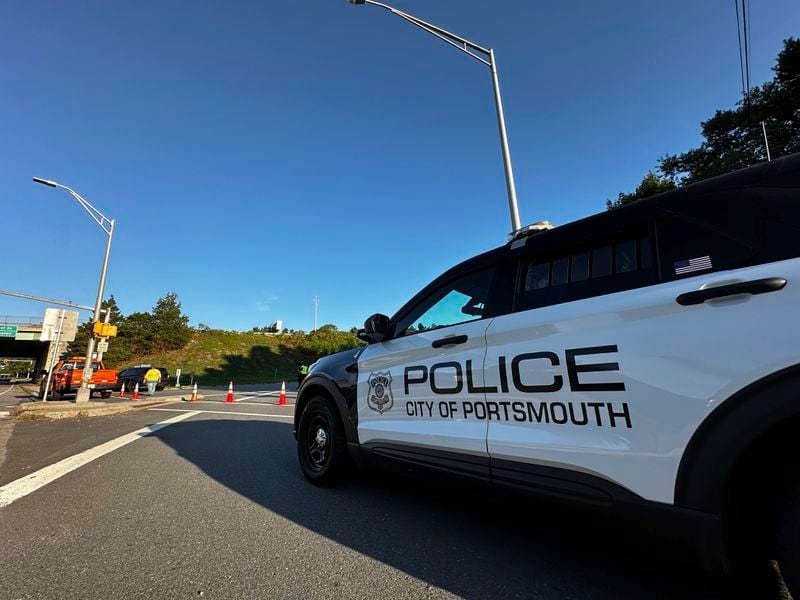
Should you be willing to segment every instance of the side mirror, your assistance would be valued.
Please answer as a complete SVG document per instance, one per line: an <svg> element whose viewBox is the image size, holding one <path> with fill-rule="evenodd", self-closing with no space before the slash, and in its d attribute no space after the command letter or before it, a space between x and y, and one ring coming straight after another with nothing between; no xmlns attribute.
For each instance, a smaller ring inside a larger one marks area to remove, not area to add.
<svg viewBox="0 0 800 600"><path fill-rule="evenodd" d="M359 330L358 335L359 339L371 343L377 343L383 341L389 337L390 331L390 321L388 317L380 313L376 313L368 318L365 322L363 330Z"/></svg>

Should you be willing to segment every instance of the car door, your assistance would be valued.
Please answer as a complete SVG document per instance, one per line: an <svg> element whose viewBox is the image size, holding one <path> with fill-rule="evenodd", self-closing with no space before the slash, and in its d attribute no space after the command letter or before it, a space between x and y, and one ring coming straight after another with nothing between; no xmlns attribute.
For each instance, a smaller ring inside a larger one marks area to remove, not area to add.
<svg viewBox="0 0 800 600"><path fill-rule="evenodd" d="M551 296L547 303L494 319L487 331L486 385L508 390L487 396L487 401L507 404L508 414L489 423L488 444L494 480L598 496L631 493L649 500L672 503L681 456L690 438L707 415L728 397L750 383L791 364L794 356L785 350L794 347L800 328L794 314L797 292L788 285L769 293L727 296L686 305L685 295L735 283L778 277L790 280L797 272L797 262L788 261L709 272L747 258L752 249L730 236L699 225L672 220L659 223L659 252L652 255L650 238L619 239L614 243L521 262L518 299ZM599 291L613 291L615 282L623 282L618 292L593 295L584 292L597 283ZM656 271L654 256L663 267L659 278L647 276Z"/></svg>
<svg viewBox="0 0 800 600"><path fill-rule="evenodd" d="M470 412L474 399L483 399L483 363L486 350L485 333L490 321L486 303L495 270L492 266L459 277L437 288L392 322L392 339L369 345L358 359L358 431L360 444L375 453L483 477L488 477L488 457L486 449L487 421L478 419Z"/></svg>

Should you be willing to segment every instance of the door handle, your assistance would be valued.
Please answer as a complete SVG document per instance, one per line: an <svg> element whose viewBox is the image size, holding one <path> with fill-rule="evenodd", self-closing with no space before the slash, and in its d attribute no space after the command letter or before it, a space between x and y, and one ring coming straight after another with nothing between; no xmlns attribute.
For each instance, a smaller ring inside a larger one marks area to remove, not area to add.
<svg viewBox="0 0 800 600"><path fill-rule="evenodd" d="M457 336L452 336L439 339L435 340L431 344L433 348L438 348L446 346L462 344L468 341L468 335L459 335Z"/></svg>
<svg viewBox="0 0 800 600"><path fill-rule="evenodd" d="M743 294L749 294L753 295L776 291L783 289L788 281L784 278L776 277L775 277L735 283L684 293L676 297L676 301L683 306L687 306L701 304L711 299Z"/></svg>

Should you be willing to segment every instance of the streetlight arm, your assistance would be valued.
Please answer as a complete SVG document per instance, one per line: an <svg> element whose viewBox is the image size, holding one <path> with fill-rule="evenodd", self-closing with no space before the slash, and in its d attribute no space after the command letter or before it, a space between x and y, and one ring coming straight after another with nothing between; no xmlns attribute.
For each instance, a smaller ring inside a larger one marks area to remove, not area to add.
<svg viewBox="0 0 800 600"><path fill-rule="evenodd" d="M104 231L108 235L110 235L110 225L111 221L106 217L97 209L76 192L70 188L64 185L56 183L55 186L66 190L71 194L93 219Z"/></svg>
<svg viewBox="0 0 800 600"><path fill-rule="evenodd" d="M495 55L493 49L487 49L418 18L376 0L348 0L348 3L356 5L368 4L385 9L433 35L490 67L494 92L501 146L504 165L509 209L512 227L512 234L520 229L520 221L517 197L506 128ZM484 54L485 58L478 54Z"/></svg>
<svg viewBox="0 0 800 600"><path fill-rule="evenodd" d="M404 12L382 3L371 0L364 0L363 4L369 4L383 8L431 34L491 68L492 63L471 51L471 49L491 57L491 51L439 27Z"/></svg>
<svg viewBox="0 0 800 600"><path fill-rule="evenodd" d="M105 285L111 245L115 225L115 221L109 219L76 192L67 186L54 181L34 178L35 182L52 187L62 188L69 192L103 230L107 236L107 240L102 268L93 315L92 322L98 322L101 311L101 306ZM95 341L94 336L90 336L88 341L86 355L86 363L83 370L80 387L76 397L76 402L87 402L91 396L91 385L93 370L92 362L94 357Z"/></svg>
<svg viewBox="0 0 800 600"><path fill-rule="evenodd" d="M42 178L32 177L33 181L50 187L59 188L63 189L69 192L104 231L107 235L111 235L111 220L106 217L97 209L72 189L67 186L51 180L46 180Z"/></svg>
<svg viewBox="0 0 800 600"><path fill-rule="evenodd" d="M107 235L111 235L111 220L106 217L98 210L76 192L64 186L57 186L60 187L64 187L81 205L93 219L104 231Z"/></svg>

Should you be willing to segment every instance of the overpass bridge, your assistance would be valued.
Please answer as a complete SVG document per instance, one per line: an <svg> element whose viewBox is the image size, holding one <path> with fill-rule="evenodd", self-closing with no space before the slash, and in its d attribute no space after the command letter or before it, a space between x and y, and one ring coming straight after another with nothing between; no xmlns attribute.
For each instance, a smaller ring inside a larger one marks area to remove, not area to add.
<svg viewBox="0 0 800 600"><path fill-rule="evenodd" d="M61 323L62 310L49 308L45 312L44 316L0 316L0 358L31 359L35 362L34 372L36 375L49 367L51 360L56 359L66 352L69 342L74 341L77 328L78 312L65 310L63 323ZM61 328L61 336L58 336L59 324Z"/></svg>

